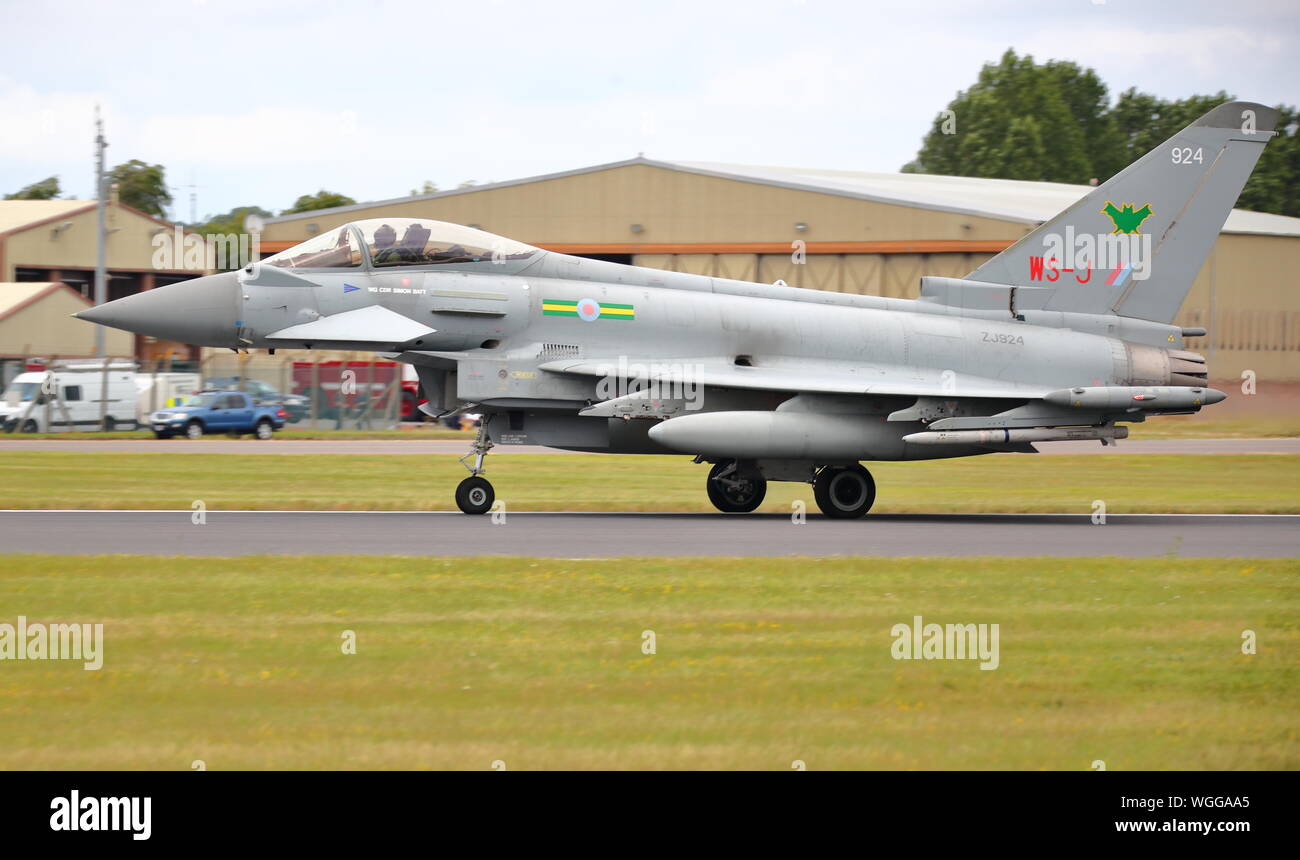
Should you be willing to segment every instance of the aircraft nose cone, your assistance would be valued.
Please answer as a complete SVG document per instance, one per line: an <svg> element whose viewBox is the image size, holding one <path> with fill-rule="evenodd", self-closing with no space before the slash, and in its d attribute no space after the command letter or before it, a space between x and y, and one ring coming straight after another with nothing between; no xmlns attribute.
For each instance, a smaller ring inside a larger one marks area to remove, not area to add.
<svg viewBox="0 0 1300 860"><path fill-rule="evenodd" d="M194 279L150 290L106 303L74 314L75 318L135 333L198 346L223 347L238 347L236 319L240 306L240 289L235 271Z"/></svg>

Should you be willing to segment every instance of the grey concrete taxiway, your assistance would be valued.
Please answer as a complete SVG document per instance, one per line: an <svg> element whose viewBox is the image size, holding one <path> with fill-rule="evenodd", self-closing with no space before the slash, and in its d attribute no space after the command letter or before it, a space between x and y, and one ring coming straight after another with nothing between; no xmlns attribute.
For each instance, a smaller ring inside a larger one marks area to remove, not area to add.
<svg viewBox="0 0 1300 860"><path fill-rule="evenodd" d="M181 439L163 440L149 439L77 440L0 438L0 451L35 451L137 453L344 454L398 454L415 455L448 454L463 455L469 451L470 440L388 439L316 440L273 439L269 441L214 439L193 440ZM1227 439L1124 440L1114 447L1079 441L1036 443L1041 454L1086 454L1109 455L1138 454L1300 454L1300 438ZM572 452L538 446L504 445L495 448L493 454L563 454Z"/></svg>
<svg viewBox="0 0 1300 860"><path fill-rule="evenodd" d="M874 515L858 521L830 521L812 513L799 525L786 515L559 513L507 513L504 524L452 512L208 512L205 525L193 525L190 510L173 511L0 511L0 551L75 554L122 553L222 556L274 554L524 555L573 558L633 556L956 556L1291 557L1300 555L1300 515L1110 515L1104 525L1093 524L1089 515Z"/></svg>

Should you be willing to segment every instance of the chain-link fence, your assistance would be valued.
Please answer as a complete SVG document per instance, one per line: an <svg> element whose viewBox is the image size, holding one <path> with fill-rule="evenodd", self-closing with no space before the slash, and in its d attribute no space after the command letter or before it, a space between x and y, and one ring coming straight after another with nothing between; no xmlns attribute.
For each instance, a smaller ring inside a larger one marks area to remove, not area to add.
<svg viewBox="0 0 1300 860"><path fill-rule="evenodd" d="M418 386L414 380L404 380L404 365L371 357L321 359L313 356L305 360L282 356L213 353L205 357L198 366L204 388L245 391L257 402L282 404L291 426L320 430L339 429L392 429L404 420L420 420L423 416L418 411Z"/></svg>
<svg viewBox="0 0 1300 860"><path fill-rule="evenodd" d="M418 411L419 389L408 366L362 354L323 358L309 353L307 359L288 356L210 353L198 361L174 361L169 358L139 360L131 357L33 360L6 385L0 423L9 432L42 432L66 430L117 430L148 427L151 413L180 404L193 393L204 390L244 391L257 405L280 406L286 414L287 426L315 430L395 429L402 421L420 421L425 417Z"/></svg>

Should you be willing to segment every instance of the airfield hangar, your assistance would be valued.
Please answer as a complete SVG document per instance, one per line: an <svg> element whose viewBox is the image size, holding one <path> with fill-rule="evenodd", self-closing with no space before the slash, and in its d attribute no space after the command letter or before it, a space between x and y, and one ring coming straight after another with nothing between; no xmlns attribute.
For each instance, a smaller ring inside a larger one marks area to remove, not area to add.
<svg viewBox="0 0 1300 860"><path fill-rule="evenodd" d="M69 315L92 305L97 251L97 202L92 200L0 200L0 387L22 369L30 357L82 357L94 354L94 327L74 319ZM173 233L176 226L113 200L105 207L107 290L109 300L200 276L203 270L156 267L155 236ZM200 357L199 347L160 341L105 328L105 349L111 356L166 357L193 363Z"/></svg>
<svg viewBox="0 0 1300 860"><path fill-rule="evenodd" d="M272 253L349 221L376 217L425 217L473 226L559 252L670 270L828 290L915 299L921 275L960 277L1082 197L1088 186L976 178L762 167L636 159L512 181L271 218L262 237L262 253ZM1207 354L1215 379L1236 379L1248 368L1266 380L1300 380L1300 292L1293 284L1300 267L1300 219L1234 209L1184 305L1178 324L1209 329L1208 337L1189 339L1188 348ZM804 263L795 263L797 248L804 250Z"/></svg>

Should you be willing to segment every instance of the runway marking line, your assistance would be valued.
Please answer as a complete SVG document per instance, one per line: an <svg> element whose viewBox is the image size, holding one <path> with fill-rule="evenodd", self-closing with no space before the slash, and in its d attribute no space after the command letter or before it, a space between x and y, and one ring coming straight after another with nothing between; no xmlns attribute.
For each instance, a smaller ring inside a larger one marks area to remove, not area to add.
<svg viewBox="0 0 1300 860"><path fill-rule="evenodd" d="M298 510L210 509L206 513L254 514L267 515L290 514L377 515L444 514L464 515L455 510ZM512 511L509 516L550 516L607 515L672 517L723 516L722 512L640 511ZM982 512L978 513L884 513L863 517L864 522L875 518L913 516L960 518L1003 517L1041 517L1090 518L1092 514L1069 512L1010 513ZM111 513L146 514L180 513L191 514L193 509L0 509L0 514ZM1275 518L1300 518L1300 514L1202 513L1124 513L1120 514L1107 514L1107 519L1134 517ZM759 512L758 516L789 518L787 514Z"/></svg>

